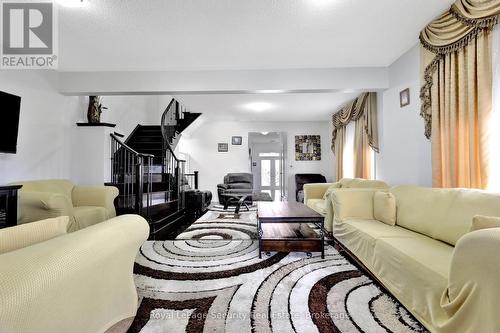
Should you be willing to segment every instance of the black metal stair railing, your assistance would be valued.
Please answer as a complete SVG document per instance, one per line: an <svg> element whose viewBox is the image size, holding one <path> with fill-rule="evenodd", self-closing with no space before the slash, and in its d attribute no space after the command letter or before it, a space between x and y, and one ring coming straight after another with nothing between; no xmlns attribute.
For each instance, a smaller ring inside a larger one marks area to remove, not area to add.
<svg viewBox="0 0 500 333"><path fill-rule="evenodd" d="M174 99L172 99L162 115L161 122L161 131L163 138L163 174L167 179L164 180L170 189L166 192L173 196L165 199L178 200L178 209L181 210L185 208L184 192L185 166L185 161L177 158L173 150L178 142L180 135L177 131L178 122L182 117L183 113L181 104Z"/></svg>
<svg viewBox="0 0 500 333"><path fill-rule="evenodd" d="M164 182L168 187L168 191L166 191L166 195L170 195L170 197L165 200L170 201L178 200L178 210L185 209L184 192L184 186L183 181L185 177L185 161L178 159L168 143L164 141L164 154L163 158L164 162L163 164L164 170L163 169Z"/></svg>
<svg viewBox="0 0 500 333"><path fill-rule="evenodd" d="M199 188L199 171L194 171L191 173L186 173L185 176L187 182L186 186L187 184L191 189L198 190Z"/></svg>
<svg viewBox="0 0 500 333"><path fill-rule="evenodd" d="M123 212L134 212L141 215L147 219L150 217L150 208L152 204L152 168L154 155L138 153L121 141L119 137L114 134L111 134L111 184L119 188L120 193L117 204L117 208Z"/></svg>

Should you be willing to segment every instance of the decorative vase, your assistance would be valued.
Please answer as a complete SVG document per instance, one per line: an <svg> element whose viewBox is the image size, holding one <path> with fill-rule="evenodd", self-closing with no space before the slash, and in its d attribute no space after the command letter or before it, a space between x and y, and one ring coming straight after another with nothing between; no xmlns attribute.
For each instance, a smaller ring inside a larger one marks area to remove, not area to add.
<svg viewBox="0 0 500 333"><path fill-rule="evenodd" d="M89 104L88 108L87 117L89 123L100 123L100 119L102 111L101 108L100 100L99 96L89 96Z"/></svg>

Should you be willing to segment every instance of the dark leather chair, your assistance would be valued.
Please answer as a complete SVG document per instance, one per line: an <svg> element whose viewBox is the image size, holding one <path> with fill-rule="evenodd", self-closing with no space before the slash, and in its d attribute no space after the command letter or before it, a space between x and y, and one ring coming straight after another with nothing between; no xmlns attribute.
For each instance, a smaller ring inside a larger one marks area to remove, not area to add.
<svg viewBox="0 0 500 333"><path fill-rule="evenodd" d="M326 179L323 175L319 174L295 174L296 190L296 201L299 202L304 202L303 188L304 184L313 183L326 183Z"/></svg>
<svg viewBox="0 0 500 333"><path fill-rule="evenodd" d="M224 205L227 199L224 194L238 193L237 194L253 194L253 175L250 173L230 173L225 176L222 184L217 185L219 204Z"/></svg>

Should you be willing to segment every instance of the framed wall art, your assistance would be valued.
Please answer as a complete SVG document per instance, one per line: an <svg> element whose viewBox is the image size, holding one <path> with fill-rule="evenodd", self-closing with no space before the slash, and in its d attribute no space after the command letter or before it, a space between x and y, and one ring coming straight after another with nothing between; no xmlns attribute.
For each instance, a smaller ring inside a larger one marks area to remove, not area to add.
<svg viewBox="0 0 500 333"><path fill-rule="evenodd" d="M400 92L400 106L401 108L406 106L410 104L410 92L409 88L407 88Z"/></svg>
<svg viewBox="0 0 500 333"><path fill-rule="evenodd" d="M218 143L218 152L228 152L228 145L229 147L228 143Z"/></svg>
<svg viewBox="0 0 500 333"><path fill-rule="evenodd" d="M242 136L232 136L232 145L242 145Z"/></svg>
<svg viewBox="0 0 500 333"><path fill-rule="evenodd" d="M295 161L317 161L321 160L321 142L320 135L300 135L295 137Z"/></svg>

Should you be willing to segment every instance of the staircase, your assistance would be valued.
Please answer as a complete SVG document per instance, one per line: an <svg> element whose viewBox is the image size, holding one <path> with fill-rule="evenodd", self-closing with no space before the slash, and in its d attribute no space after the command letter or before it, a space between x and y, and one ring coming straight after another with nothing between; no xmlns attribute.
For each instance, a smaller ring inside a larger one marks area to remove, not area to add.
<svg viewBox="0 0 500 333"><path fill-rule="evenodd" d="M185 207L183 189L185 182L185 161L178 159L174 151L183 131L202 114L189 112L177 101L173 98L162 115L161 125L138 125L123 143L116 135L112 134L111 160L112 170L112 181L110 185L116 186L120 192L116 205L118 214L133 213L140 214L149 221L151 233L150 238L155 240L167 228L184 218Z"/></svg>
<svg viewBox="0 0 500 333"><path fill-rule="evenodd" d="M172 149L175 149L180 139L182 132L199 117L202 113L194 113L186 111L184 106L174 99L172 99L162 116L161 123L161 129L163 137L165 138Z"/></svg>

